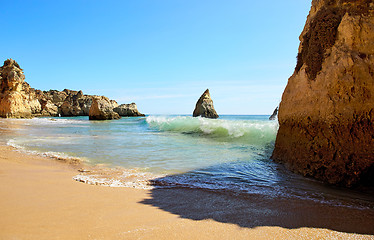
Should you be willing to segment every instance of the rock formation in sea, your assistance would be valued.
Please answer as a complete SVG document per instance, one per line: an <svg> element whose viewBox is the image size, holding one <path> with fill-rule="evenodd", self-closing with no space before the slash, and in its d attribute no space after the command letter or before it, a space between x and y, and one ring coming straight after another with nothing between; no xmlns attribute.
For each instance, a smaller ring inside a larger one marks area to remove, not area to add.
<svg viewBox="0 0 374 240"><path fill-rule="evenodd" d="M135 103L130 103L132 104L122 104L117 107L114 108L113 111L118 113L120 116L127 117L134 117L145 116L145 115L139 112Z"/></svg>
<svg viewBox="0 0 374 240"><path fill-rule="evenodd" d="M89 110L91 106L93 96L89 95L84 95L82 91L75 91L67 89L62 90L64 91L60 91L54 90L44 91L36 90L36 94L39 100L42 105L41 115L46 116L86 116L89 114Z"/></svg>
<svg viewBox="0 0 374 240"><path fill-rule="evenodd" d="M17 62L12 59L8 59L4 61L4 65L0 69L0 117L13 118L30 118L34 114L40 112L41 106L38 100L35 95L34 91L25 80L25 76L22 69L20 67Z"/></svg>
<svg viewBox="0 0 374 240"><path fill-rule="evenodd" d="M66 89L62 91L52 90L46 91L36 90L30 87L28 83L25 80L25 75L17 62L12 59L5 60L3 65L0 69L0 117L19 118L27 118L43 116L88 116L93 99L96 95L86 95L81 91L77 91ZM119 112L125 116L144 116L143 114L139 113L135 103L122 105L117 109L118 105L116 101L107 99L110 103L111 109L116 108ZM116 114L108 114L111 115L116 118Z"/></svg>
<svg viewBox="0 0 374 240"><path fill-rule="evenodd" d="M104 96L94 96L96 97L92 97L92 103L89 112L89 120L108 120L119 119L121 118L118 113L114 112L113 109L119 105L115 102L116 101L111 100Z"/></svg>
<svg viewBox="0 0 374 240"><path fill-rule="evenodd" d="M219 117L217 113L214 108L213 104L213 100L211 98L209 91L209 89L207 89L201 96L198 101L197 100L196 106L193 112L193 117L197 117L199 116L207 118L214 118L214 119Z"/></svg>
<svg viewBox="0 0 374 240"><path fill-rule="evenodd" d="M278 114L278 106L277 106L270 117L269 116L269 120L275 120Z"/></svg>
<svg viewBox="0 0 374 240"><path fill-rule="evenodd" d="M300 36L300 44L295 71L289 79L280 104L278 117L279 123L279 129L272 158L276 161L286 164L291 170L329 183L351 187L357 185L374 185L374 2L370 0L314 0L303 31Z"/></svg>

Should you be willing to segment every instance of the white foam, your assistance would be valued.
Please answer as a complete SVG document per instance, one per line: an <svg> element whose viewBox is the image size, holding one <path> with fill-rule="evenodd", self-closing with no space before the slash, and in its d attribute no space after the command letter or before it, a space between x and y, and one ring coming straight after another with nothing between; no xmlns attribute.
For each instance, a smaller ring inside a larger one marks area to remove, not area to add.
<svg viewBox="0 0 374 240"><path fill-rule="evenodd" d="M142 179L134 179L130 180L125 178L126 179L113 179L100 177L93 175L82 175L80 174L73 177L75 181L81 182L92 185L99 185L111 187L124 187L140 189L151 189L155 188L151 185L150 180Z"/></svg>
<svg viewBox="0 0 374 240"><path fill-rule="evenodd" d="M33 150L27 150L25 147L18 144L16 142L14 139L10 139L9 141L8 139L7 145L12 147L16 149L18 151L25 153L39 156L53 158L59 160L63 160L71 162L88 162L90 161L86 158L78 157L71 156L65 153L49 151L50 152L41 152Z"/></svg>
<svg viewBox="0 0 374 240"><path fill-rule="evenodd" d="M3 119L2 121L6 122L21 123L24 125L55 125L74 124L85 124L88 122L82 119L81 120L77 119L73 119L55 118L33 118L31 119Z"/></svg>
<svg viewBox="0 0 374 240"><path fill-rule="evenodd" d="M199 133L208 136L217 137L222 139L225 138L229 141L242 139L245 143L256 143L261 144L268 143L274 140L279 126L277 121L259 120L242 120L210 119L199 117L175 116L177 117L154 116L150 116L145 119L151 128L161 131L165 131L185 133Z"/></svg>

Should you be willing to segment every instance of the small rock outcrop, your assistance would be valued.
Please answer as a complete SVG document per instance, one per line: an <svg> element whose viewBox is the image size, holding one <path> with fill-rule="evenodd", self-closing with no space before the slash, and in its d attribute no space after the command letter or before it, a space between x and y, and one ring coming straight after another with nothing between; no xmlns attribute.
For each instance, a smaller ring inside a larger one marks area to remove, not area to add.
<svg viewBox="0 0 374 240"><path fill-rule="evenodd" d="M279 128L272 157L275 161L283 163L295 172L330 183L350 187L357 185L374 185L374 4L372 0L313 0L311 9L303 31L300 37L300 44L295 72L289 79L280 104L278 117L279 123Z"/></svg>
<svg viewBox="0 0 374 240"><path fill-rule="evenodd" d="M145 115L139 112L135 103L130 103L132 104L122 104L117 107L114 108L113 111L118 113L120 116L125 117L136 117L145 116Z"/></svg>
<svg viewBox="0 0 374 240"><path fill-rule="evenodd" d="M269 120L275 120L278 114L278 107L276 107L272 114L269 118Z"/></svg>
<svg viewBox="0 0 374 240"><path fill-rule="evenodd" d="M104 96L96 96L92 97L92 103L89 112L89 120L110 120L119 119L121 118L118 113L114 112L113 109L119 105L115 102L116 101L110 100Z"/></svg>
<svg viewBox="0 0 374 240"><path fill-rule="evenodd" d="M25 80L25 75L24 77L23 71L20 67L17 62L12 59L7 59L4 64L0 69L0 117L11 118L30 118L34 114L40 112L41 106L38 100L35 95L34 91Z"/></svg>
<svg viewBox="0 0 374 240"><path fill-rule="evenodd" d="M209 91L209 89L207 89L201 96L197 102L196 105L195 109L193 112L193 117L197 117L199 116L207 118L211 118L215 119L219 117L217 113L214 108L213 104L213 100L211 98Z"/></svg>

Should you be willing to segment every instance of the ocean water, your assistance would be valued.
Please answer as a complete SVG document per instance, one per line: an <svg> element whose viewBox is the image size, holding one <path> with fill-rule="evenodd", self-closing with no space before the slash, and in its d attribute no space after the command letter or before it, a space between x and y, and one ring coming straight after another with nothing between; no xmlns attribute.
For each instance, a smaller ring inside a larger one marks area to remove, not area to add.
<svg viewBox="0 0 374 240"><path fill-rule="evenodd" d="M234 194L257 194L272 198L279 198L306 199L333 205L364 209L374 209L374 198L372 194L353 191L324 185L323 183L294 174L270 159L278 127L277 121L269 121L267 116L222 116L218 119L195 118L188 116L155 116L135 118L124 118L114 121L89 121L87 117L61 118L7 119L0 119L0 141L24 151L63 158L78 158L92 165L103 164L108 167L121 167L139 175L149 174L153 178L152 183L158 187L182 187L206 189L210 191L228 191Z"/></svg>

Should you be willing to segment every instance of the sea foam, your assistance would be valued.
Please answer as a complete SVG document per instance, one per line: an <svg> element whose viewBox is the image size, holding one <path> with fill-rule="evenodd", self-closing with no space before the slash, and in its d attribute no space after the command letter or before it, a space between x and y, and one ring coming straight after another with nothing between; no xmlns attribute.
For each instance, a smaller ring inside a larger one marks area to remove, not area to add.
<svg viewBox="0 0 374 240"><path fill-rule="evenodd" d="M24 147L23 146L16 143L16 140L12 139L8 140L7 145L12 147L21 152L28 154L36 155L39 156L52 158L58 160L60 160L71 163L89 162L90 161L86 158L82 157L77 157L71 156L65 153L59 152L47 151L49 152L42 152L34 150L28 150Z"/></svg>
<svg viewBox="0 0 374 240"><path fill-rule="evenodd" d="M174 117L152 116L148 116L146 120L150 128L158 131L175 132L186 134L196 134L225 141L241 141L250 144L265 144L274 140L277 132L278 126L277 121L267 121L245 120L240 120L234 121L219 119L210 119L198 117L180 116Z"/></svg>

